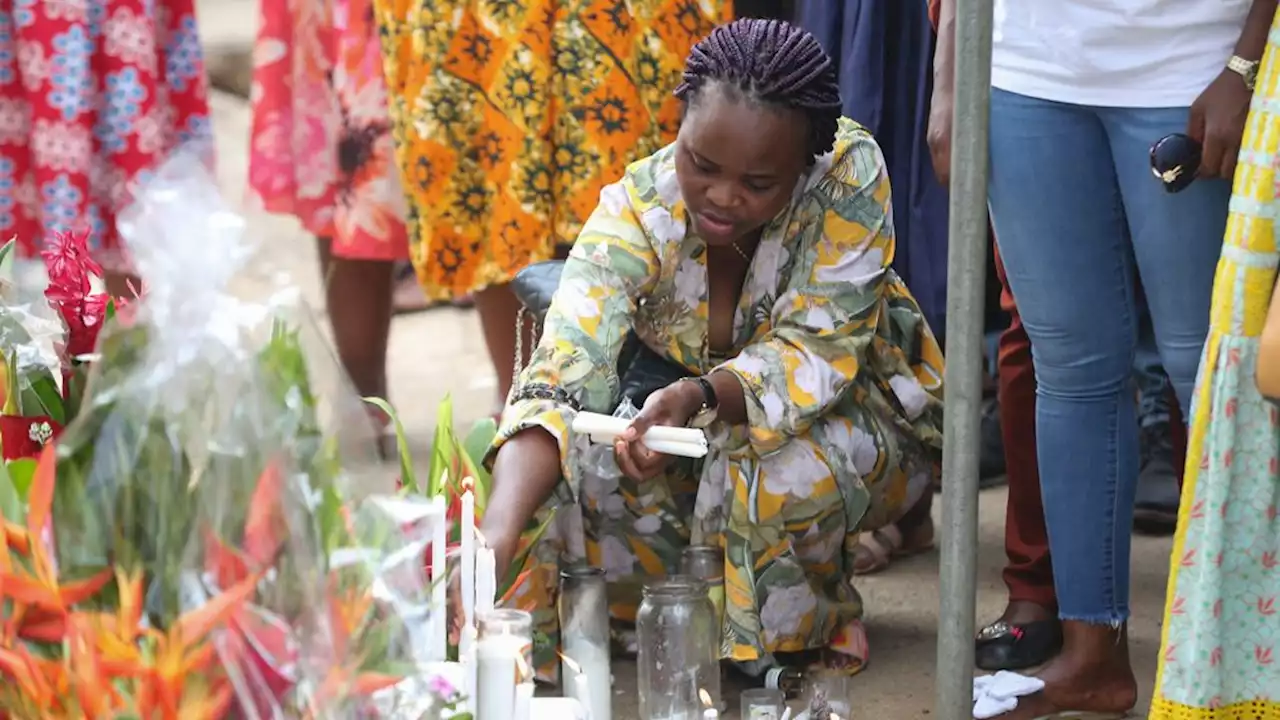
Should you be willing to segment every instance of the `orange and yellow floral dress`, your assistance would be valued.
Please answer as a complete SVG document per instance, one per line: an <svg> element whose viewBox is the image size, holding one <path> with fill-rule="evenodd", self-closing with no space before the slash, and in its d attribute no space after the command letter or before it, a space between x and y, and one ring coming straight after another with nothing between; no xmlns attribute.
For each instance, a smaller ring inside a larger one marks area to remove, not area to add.
<svg viewBox="0 0 1280 720"><path fill-rule="evenodd" d="M598 201L602 187L621 178L629 160L651 154L675 139L681 104L672 96L690 48L717 24L732 18L732 1L723 0L376 0L400 164L409 201L408 219L411 256L428 296L435 301L506 283L527 264L552 257L557 244L571 242Z"/></svg>

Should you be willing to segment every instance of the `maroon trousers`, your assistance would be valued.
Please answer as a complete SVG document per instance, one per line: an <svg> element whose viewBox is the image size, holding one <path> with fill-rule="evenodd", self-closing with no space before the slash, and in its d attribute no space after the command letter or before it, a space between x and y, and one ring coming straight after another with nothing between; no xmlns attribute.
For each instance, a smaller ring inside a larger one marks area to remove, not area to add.
<svg viewBox="0 0 1280 720"><path fill-rule="evenodd" d="M1029 339L1021 322L997 248L995 255L996 271L1002 287L1001 306L1011 317L1010 327L1000 336L997 359L999 410L1008 481L1005 542L1008 561L1003 573L1010 601L1026 601L1056 611L1056 597L1038 473L1035 421L1036 384ZM1173 403L1171 422L1174 434L1174 459L1180 482L1186 449L1186 431L1177 403Z"/></svg>

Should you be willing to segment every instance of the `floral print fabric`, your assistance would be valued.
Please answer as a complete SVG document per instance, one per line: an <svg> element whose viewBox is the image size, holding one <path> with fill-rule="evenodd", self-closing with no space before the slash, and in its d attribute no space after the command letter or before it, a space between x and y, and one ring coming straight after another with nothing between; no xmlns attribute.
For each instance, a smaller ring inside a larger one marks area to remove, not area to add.
<svg viewBox="0 0 1280 720"><path fill-rule="evenodd" d="M0 5L0 238L16 237L21 256L33 257L54 232L89 232L91 245L100 258L115 265L117 245L116 214L128 201L131 186L140 181L178 145L189 140L211 140L204 68L192 0L8 0Z"/></svg>
<svg viewBox="0 0 1280 720"><path fill-rule="evenodd" d="M376 0L383 28L387 71L401 167L408 191L411 256L428 296L435 301L506 283L528 263L551 258L557 243L571 242L596 204L603 185L620 177L630 159L650 154L675 138L681 105L672 95L690 48L720 22L732 18L732 2L718 0Z"/></svg>
<svg viewBox="0 0 1280 720"><path fill-rule="evenodd" d="M250 185L267 211L297 216L308 233L330 240L334 256L362 260L397 260L409 257L404 219L405 201L395 157L377 27L373 19L372 0L262 0L260 30L255 50Z"/></svg>
<svg viewBox="0 0 1280 720"><path fill-rule="evenodd" d="M1280 560L1280 481L1280 411L1259 395L1254 379L1261 333L1277 278L1276 208L1280 141L1280 19L1278 13L1261 68L1239 158L1226 237L1215 280L1210 330L1198 379L1179 522L1172 559L1159 674L1150 720L1280 720Z"/></svg>
<svg viewBox="0 0 1280 720"><path fill-rule="evenodd" d="M621 182L605 187L568 260L538 347L519 381L561 387L586 410L610 413L619 400L615 366L623 339L631 329L653 350L699 375L721 368L737 375L746 393L749 426L713 429L712 452L700 465L678 464L666 476L641 484L621 476L607 451L602 455L568 432L574 411L548 400L517 400L504 413L498 442L528 427L541 426L559 440L565 477L555 502L581 508L559 527L558 540L538 554L543 564L519 599L529 609L552 608L556 560L562 551L607 570L616 617L633 619L643 581L677 569L681 550L691 542L725 547L727 607L724 639L728 658L756 662L775 652L829 647L865 661L861 600L851 581L857 534L891 523L931 486L940 471L943 356L916 303L890 267L894 250L888 181L881 152L868 132L849 120L842 120L834 151L821 158L796 191L791 206L764 229L735 314L736 355L717 367L707 354L708 292L705 242L691 232L676 180L673 145L631 166ZM554 614L542 613L542 629L554 637Z"/></svg>

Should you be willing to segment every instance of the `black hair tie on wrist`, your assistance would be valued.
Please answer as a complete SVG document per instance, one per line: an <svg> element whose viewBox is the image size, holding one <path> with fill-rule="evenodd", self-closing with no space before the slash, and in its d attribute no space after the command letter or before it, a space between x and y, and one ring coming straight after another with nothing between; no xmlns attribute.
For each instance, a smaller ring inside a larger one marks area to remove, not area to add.
<svg viewBox="0 0 1280 720"><path fill-rule="evenodd" d="M543 383L528 383L521 387L511 402L534 399L539 400L549 400L567 406L576 411L580 410L580 404L563 388Z"/></svg>
<svg viewBox="0 0 1280 720"><path fill-rule="evenodd" d="M1162 138L1152 145L1150 151L1150 161L1152 172L1163 184L1165 191L1169 193L1176 193L1185 189L1196 179L1202 157L1202 147L1199 142L1182 133L1173 133Z"/></svg>

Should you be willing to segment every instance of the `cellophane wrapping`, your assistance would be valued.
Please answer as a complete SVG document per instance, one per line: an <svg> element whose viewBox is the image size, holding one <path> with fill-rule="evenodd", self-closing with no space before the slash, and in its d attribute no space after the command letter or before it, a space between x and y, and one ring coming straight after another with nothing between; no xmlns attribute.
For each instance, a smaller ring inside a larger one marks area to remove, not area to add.
<svg viewBox="0 0 1280 720"><path fill-rule="evenodd" d="M195 156L178 155L155 174L120 220L120 229L146 290L103 327L79 415L41 462L29 501L38 506L41 471L55 473L48 526L38 527L60 584L96 590L67 607L62 658L70 683L55 699L62 711L36 706L35 689L0 696L0 717L93 717L86 705L110 703L113 717L178 717L157 712L176 706L186 718L404 717L384 691L418 672L428 626L430 590L421 565L433 520L424 501L393 493L394 477L377 469L370 416L345 381L295 286L268 272L242 218L225 206L215 182Z"/></svg>

